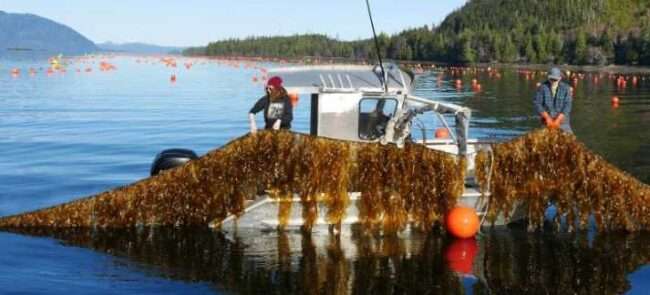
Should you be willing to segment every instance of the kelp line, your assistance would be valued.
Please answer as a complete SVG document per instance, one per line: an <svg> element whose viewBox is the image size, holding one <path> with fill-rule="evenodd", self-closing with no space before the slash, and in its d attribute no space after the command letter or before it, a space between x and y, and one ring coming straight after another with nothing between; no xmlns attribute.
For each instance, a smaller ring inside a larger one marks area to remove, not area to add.
<svg viewBox="0 0 650 295"><path fill-rule="evenodd" d="M530 231L542 225L545 211L549 203L553 203L557 208L556 223L560 224L560 218L566 217L569 232L573 230L576 223L581 230L587 226L589 217L593 214L598 231L621 230L633 231L650 229L650 187L612 165L598 155L592 152L572 135L558 130L541 129L517 138L509 142L493 145L491 151L480 151L476 158L476 175L483 192L490 191L488 219L494 221L499 214L508 214L519 202L527 205Z"/></svg>
<svg viewBox="0 0 650 295"><path fill-rule="evenodd" d="M288 223L293 198L299 197L303 210L304 229L311 229L318 216L318 203L325 204L327 222L339 227L350 202L348 191L361 192L358 204L360 222L367 228L378 228L390 232L399 231L409 223L420 229L427 230L440 223L445 213L454 206L463 192L466 161L462 158L430 149L418 144L408 144L402 149L387 145L348 142L281 131L266 131L238 138L223 147L185 165L131 185L54 207L0 219L0 227L89 227L112 228L139 226L201 226L215 224L232 214L241 215L247 203L264 191L280 202L278 217L281 227ZM491 192L488 202L488 218L494 222L498 214L506 215L521 202L527 205L531 228L539 226L542 222L547 204L552 201L558 208L559 216L567 216L569 226L577 220L584 227L590 214L594 214L599 229L647 230L650 226L650 188L621 171L590 151L569 134L544 129L533 132L506 143L493 145L492 150L479 152L476 158L476 176L483 192Z"/></svg>
<svg viewBox="0 0 650 295"><path fill-rule="evenodd" d="M231 142L225 146L183 166L128 186L54 207L0 219L0 227L121 227L157 225L188 226L215 223L232 214L241 215L247 203L264 189L280 202L279 218L280 224L287 224L290 212L291 199L296 194L301 198L305 228L310 229L318 215L317 202L323 202L327 209L327 222L339 226L349 202L348 191L362 191L360 221L370 226L378 225L393 230L402 229L410 219L425 229L444 215L448 208L453 207L463 190L465 161L451 155L428 149L422 145L409 144L404 150L391 146L347 142L298 134L284 131L276 132L268 131L242 137Z"/></svg>

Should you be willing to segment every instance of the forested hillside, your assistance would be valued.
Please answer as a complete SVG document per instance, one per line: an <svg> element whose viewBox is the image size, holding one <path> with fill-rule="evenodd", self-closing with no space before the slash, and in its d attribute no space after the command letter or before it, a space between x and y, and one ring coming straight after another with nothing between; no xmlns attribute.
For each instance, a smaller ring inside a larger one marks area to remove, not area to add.
<svg viewBox="0 0 650 295"><path fill-rule="evenodd" d="M604 65L614 64L650 65L650 0L471 0L461 8L447 16L439 26L431 28L426 26L407 30L392 36L381 34L379 38L384 57L400 60L439 61L455 63L497 62L516 63L559 63ZM299 35L287 37L261 37L213 42L206 47L189 49L186 54L265 56L290 57L311 56L357 58L361 59L374 58L374 47L370 40L340 41L320 35ZM381 20L377 20L378 26L381 27Z"/></svg>

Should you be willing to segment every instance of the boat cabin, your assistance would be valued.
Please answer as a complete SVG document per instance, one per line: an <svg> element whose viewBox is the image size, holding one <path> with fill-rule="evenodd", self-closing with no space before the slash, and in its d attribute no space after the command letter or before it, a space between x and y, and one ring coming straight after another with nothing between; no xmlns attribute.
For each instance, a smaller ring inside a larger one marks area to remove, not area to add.
<svg viewBox="0 0 650 295"><path fill-rule="evenodd" d="M387 64L383 72L379 66L334 65L289 67L270 70L269 74L279 76L283 79L285 88L291 93L311 95L310 130L311 135L351 141L393 143L402 146L406 140L416 140L411 135L413 119L425 113L432 113L440 124L449 131L450 139L435 139L432 133L429 139L426 132L418 133L420 143L450 153L465 155L468 151L468 129L471 112L468 108L419 97L412 95L414 78L412 74L392 64ZM449 124L443 115L454 116L453 124Z"/></svg>

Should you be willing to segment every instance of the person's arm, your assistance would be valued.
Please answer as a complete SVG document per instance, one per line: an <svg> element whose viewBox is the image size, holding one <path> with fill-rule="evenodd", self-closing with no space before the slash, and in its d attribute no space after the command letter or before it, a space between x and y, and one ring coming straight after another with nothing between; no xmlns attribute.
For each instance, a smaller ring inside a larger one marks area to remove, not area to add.
<svg viewBox="0 0 650 295"><path fill-rule="evenodd" d="M265 97L261 97L250 110L249 112L249 116L250 132L254 134L255 133L257 132L257 128L255 120L255 114L263 110L266 106L266 101Z"/></svg>
<svg viewBox="0 0 650 295"><path fill-rule="evenodd" d="M282 115L282 123L284 123L286 125L290 124L292 122L293 118L293 107L289 98L288 97L285 99L284 106L284 111Z"/></svg>
<svg viewBox="0 0 650 295"><path fill-rule="evenodd" d="M259 99L258 100L250 110L249 113L254 114L255 114L265 109L266 106L268 101L267 100L265 95L264 97L263 97Z"/></svg>
<svg viewBox="0 0 650 295"><path fill-rule="evenodd" d="M538 88L538 89L534 98L533 102L535 111L540 115L544 122L548 127L552 120L550 116L546 111L543 106L544 92L544 87L543 85Z"/></svg>
<svg viewBox="0 0 650 295"><path fill-rule="evenodd" d="M559 127L563 121L565 117L565 114L570 114L572 107L572 99L571 92L567 90L566 93L566 98L564 102L564 104L558 115L554 121L555 124Z"/></svg>
<svg viewBox="0 0 650 295"><path fill-rule="evenodd" d="M250 133L255 134L257 132L257 128L255 119L255 115L253 113L249 113L249 117Z"/></svg>

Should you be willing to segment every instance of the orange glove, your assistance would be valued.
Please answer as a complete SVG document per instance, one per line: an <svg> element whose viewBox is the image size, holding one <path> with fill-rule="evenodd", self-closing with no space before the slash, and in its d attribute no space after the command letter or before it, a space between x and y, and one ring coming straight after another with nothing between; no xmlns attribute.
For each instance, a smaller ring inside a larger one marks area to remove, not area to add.
<svg viewBox="0 0 650 295"><path fill-rule="evenodd" d="M547 112L543 112L539 115L541 115L541 120L544 125L549 126L549 122L550 124L552 121L552 119Z"/></svg>
<svg viewBox="0 0 650 295"><path fill-rule="evenodd" d="M560 127L562 122L563 122L565 116L563 115L565 114L560 113L555 119L553 122L554 125L558 125L557 126L558 129Z"/></svg>

